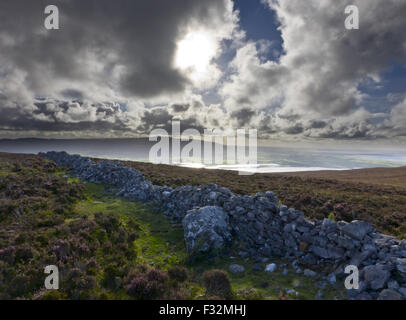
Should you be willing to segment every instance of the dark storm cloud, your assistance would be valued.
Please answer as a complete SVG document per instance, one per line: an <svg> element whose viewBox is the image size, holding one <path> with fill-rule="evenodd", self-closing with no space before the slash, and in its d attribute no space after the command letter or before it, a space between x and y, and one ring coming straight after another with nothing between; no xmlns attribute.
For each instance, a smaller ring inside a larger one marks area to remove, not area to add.
<svg viewBox="0 0 406 320"><path fill-rule="evenodd" d="M302 133L304 130L301 124L296 124L295 126L289 127L284 130L285 133L290 135L294 135Z"/></svg>
<svg viewBox="0 0 406 320"><path fill-rule="evenodd" d="M121 72L117 81L123 94L148 97L170 92L181 92L188 80L173 66L173 62L177 41L186 27L192 23L209 24L213 16L221 17L226 9L226 0L173 0L169 1L155 0L142 1L138 0L87 0L83 1L71 0L56 0L51 3L57 5L60 11L60 30L45 30L44 25L44 9L50 1L2 0L0 4L0 42L2 62L28 73L26 81L31 89L37 93L45 92L47 84L51 79L67 79L72 81L89 78L89 71L93 66L87 65L90 53L95 63L103 62L103 70L97 74L106 76L102 81L108 82L112 72L117 68Z"/></svg>
<svg viewBox="0 0 406 320"><path fill-rule="evenodd" d="M34 103L34 108L28 112L22 114L18 108L3 108L3 115L0 119L0 130L7 130L12 129L18 131L26 130L49 131L81 131L86 130L103 131L116 130L114 131L131 130L126 123L127 119L119 110L119 106L110 103L84 104L79 101L71 101L71 102L52 100L47 100Z"/></svg>
<svg viewBox="0 0 406 320"><path fill-rule="evenodd" d="M167 126L173 116L169 113L182 114L190 108L201 108L201 102L185 103L166 107L169 111L148 111L145 106L150 101L158 100L161 105L170 105L169 97L186 94L189 79L173 65L178 42L189 32L204 27L218 29L225 26L225 30L232 30L234 25L233 12L230 0L116 0L56 0L51 3L59 8L59 30L46 30L44 26L44 9L51 2L43 0L1 0L0 5L0 109L2 113L0 129L5 130L71 131L92 130L103 133L109 130L126 130L131 133L140 129L149 129L159 125ZM198 124L195 118L189 115L185 121L190 124ZM122 102L123 107L116 102Z"/></svg>
<svg viewBox="0 0 406 320"><path fill-rule="evenodd" d="M180 130L183 131L187 129L195 129L202 133L203 133L206 126L202 123L202 119L199 119L198 114L189 114L185 115L180 119L177 112L174 114L168 112L172 109L164 107L157 107L150 110L145 111L141 118L141 124L136 130L142 133L150 133L153 129L160 128L166 130L170 134L172 131L172 125L173 121L180 121Z"/></svg>
<svg viewBox="0 0 406 320"><path fill-rule="evenodd" d="M201 131L205 127L234 128L249 127L258 128L258 134L282 136L342 139L401 136L406 135L406 105L403 92L398 97L390 96L385 110L368 110L361 89L367 81L379 86L379 75L394 63L402 64L406 63L406 2L402 0L324 0L324 6L317 0L261 0L275 11L283 41L283 53L278 59L266 61L259 44L236 36L232 27L236 25L231 0L58 0L51 2L60 9L60 30L45 30L44 25L44 8L50 2L43 0L0 0L0 130L33 130L49 132L92 131L102 134L108 131L147 133L158 127L171 131L171 119L181 119L182 129L195 128ZM177 43L191 30L196 31L209 26L209 33L216 36L220 48L222 39L231 39L236 53L230 64L221 66L224 71L210 90L200 88L185 70L179 71L174 64ZM344 29L344 7L348 4L357 4L361 13L361 30L349 31ZM203 98L204 94L217 95L216 104L206 105Z"/></svg>
<svg viewBox="0 0 406 320"><path fill-rule="evenodd" d="M175 113L179 113L187 111L190 107L190 104L174 104L171 107L172 109Z"/></svg>
<svg viewBox="0 0 406 320"><path fill-rule="evenodd" d="M237 120L238 126L241 127L242 127L250 123L252 121L251 120L255 114L255 111L251 109L247 108L243 108L239 110L231 113L231 117Z"/></svg>
<svg viewBox="0 0 406 320"><path fill-rule="evenodd" d="M68 98L82 100L84 96L83 97L83 92L79 91L80 90L70 89L65 89L61 91L61 93L64 97L70 99Z"/></svg>
<svg viewBox="0 0 406 320"><path fill-rule="evenodd" d="M311 121L310 126L310 128L317 129L322 129L322 128L326 127L327 123L325 121L317 120L313 120L315 121Z"/></svg>

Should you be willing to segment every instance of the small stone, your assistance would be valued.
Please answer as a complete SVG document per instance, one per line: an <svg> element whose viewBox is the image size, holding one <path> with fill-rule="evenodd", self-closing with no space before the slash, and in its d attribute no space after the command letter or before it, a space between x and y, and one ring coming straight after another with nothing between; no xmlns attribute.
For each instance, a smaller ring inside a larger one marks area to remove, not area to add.
<svg viewBox="0 0 406 320"><path fill-rule="evenodd" d="M399 287L398 292L402 294L405 299L406 297L406 288L402 288L404 287L400 288Z"/></svg>
<svg viewBox="0 0 406 320"><path fill-rule="evenodd" d="M321 290L319 290L316 295L315 298L316 300L320 300L323 299L324 294L323 293Z"/></svg>
<svg viewBox="0 0 406 320"><path fill-rule="evenodd" d="M406 258L398 258L396 261L396 267L398 272L400 276L403 280L406 280Z"/></svg>
<svg viewBox="0 0 406 320"><path fill-rule="evenodd" d="M217 193L213 191L211 193L210 191L209 198L212 200L216 200L217 198Z"/></svg>
<svg viewBox="0 0 406 320"><path fill-rule="evenodd" d="M397 290L398 290L400 286L399 287L399 283L395 280L390 280L392 281L389 281L387 285L388 289Z"/></svg>
<svg viewBox="0 0 406 320"><path fill-rule="evenodd" d="M366 292L362 292L362 293L356 296L355 299L356 300L373 300L372 296Z"/></svg>
<svg viewBox="0 0 406 320"><path fill-rule="evenodd" d="M316 276L317 274L317 273L309 269L305 269L304 271L304 275L308 277L312 277L312 278Z"/></svg>
<svg viewBox="0 0 406 320"><path fill-rule="evenodd" d="M258 263L256 264L252 267L253 272L254 271L258 271L256 272L261 271L263 270L263 269L262 265Z"/></svg>
<svg viewBox="0 0 406 320"><path fill-rule="evenodd" d="M400 294L394 290L390 289L383 289L379 295L378 300L401 300L401 298L402 298Z"/></svg>
<svg viewBox="0 0 406 320"><path fill-rule="evenodd" d="M233 264L229 266L229 271L234 274L237 274L242 273L246 270L245 269L242 265L237 264Z"/></svg>
<svg viewBox="0 0 406 320"><path fill-rule="evenodd" d="M265 272L270 273L274 272L277 268L277 265L273 263L266 265L265 270Z"/></svg>
<svg viewBox="0 0 406 320"><path fill-rule="evenodd" d="M309 247L309 243L302 241L301 243L300 241L299 248L302 252L307 252Z"/></svg>
<svg viewBox="0 0 406 320"><path fill-rule="evenodd" d="M284 276L288 274L288 269L285 268L282 273Z"/></svg>
<svg viewBox="0 0 406 320"><path fill-rule="evenodd" d="M328 280L330 284L332 284L336 283L336 275L333 273L332 273L327 276L327 280Z"/></svg>
<svg viewBox="0 0 406 320"><path fill-rule="evenodd" d="M325 288L327 286L327 282L323 280L318 281L316 282L316 286L320 288Z"/></svg>
<svg viewBox="0 0 406 320"><path fill-rule="evenodd" d="M286 289L285 292L287 295L292 295L299 296L299 292L295 291L297 290L291 289Z"/></svg>
<svg viewBox="0 0 406 320"><path fill-rule="evenodd" d="M349 299L355 299L362 293L367 289L367 286L365 282L360 280L358 289L350 289L346 291Z"/></svg>
<svg viewBox="0 0 406 320"><path fill-rule="evenodd" d="M296 279L292 281L292 284L294 288L297 288L302 286L301 282L299 281L301 280Z"/></svg>

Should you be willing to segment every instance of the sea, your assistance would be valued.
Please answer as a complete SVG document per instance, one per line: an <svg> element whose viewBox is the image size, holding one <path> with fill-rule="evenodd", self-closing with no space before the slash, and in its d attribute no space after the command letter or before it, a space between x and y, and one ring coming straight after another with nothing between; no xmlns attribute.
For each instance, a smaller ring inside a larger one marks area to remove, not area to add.
<svg viewBox="0 0 406 320"><path fill-rule="evenodd" d="M311 171L326 170L344 170L365 168L406 166L406 147L393 147L380 146L340 145L311 143L313 144L297 143L275 143L271 141L258 142L256 163L244 164L227 163L227 159L220 164L204 164L202 158L192 154L187 158L170 164L179 166L199 168L231 170L264 173ZM71 154L100 158L150 162L150 151L156 142L150 141L146 138L130 138L126 139L0 139L0 152L35 154L50 151L65 151ZM181 150L187 143L181 142Z"/></svg>

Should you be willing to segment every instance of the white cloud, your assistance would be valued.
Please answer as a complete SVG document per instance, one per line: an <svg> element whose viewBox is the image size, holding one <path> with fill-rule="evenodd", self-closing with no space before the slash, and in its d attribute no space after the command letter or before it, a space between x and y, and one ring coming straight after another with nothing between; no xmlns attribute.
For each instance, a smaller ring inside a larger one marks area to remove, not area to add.
<svg viewBox="0 0 406 320"><path fill-rule="evenodd" d="M171 118L175 117L194 127L219 127L223 128L249 126L259 128L259 134L280 137L295 137L370 138L376 136L404 135L406 126L403 96L388 95L388 103L396 106L391 110L369 110L359 84L381 87L381 73L394 62L406 64L406 2L402 0L262 0L276 13L283 42L283 52L274 52L274 42L266 40L246 41L231 0L215 0L129 1L130 11L107 0L96 1L101 10L97 15L79 0L64 4L64 27L57 33L41 31L32 13L44 4L45 0L30 2L15 0L0 3L0 12L9 12L0 23L0 110L4 115L0 122L0 128L9 128L57 132L94 130L102 134L128 135L142 133L154 126L167 126ZM349 31L344 28L344 9L349 3L360 7L360 30ZM236 48L236 54L228 66L218 65L217 60L225 50L224 39L231 40L230 48ZM199 33L205 36L190 44L181 62L176 60L177 49L182 40ZM13 17L23 2L25 9L20 14L26 25L21 27ZM205 103L203 97L208 92L221 98L216 104Z"/></svg>

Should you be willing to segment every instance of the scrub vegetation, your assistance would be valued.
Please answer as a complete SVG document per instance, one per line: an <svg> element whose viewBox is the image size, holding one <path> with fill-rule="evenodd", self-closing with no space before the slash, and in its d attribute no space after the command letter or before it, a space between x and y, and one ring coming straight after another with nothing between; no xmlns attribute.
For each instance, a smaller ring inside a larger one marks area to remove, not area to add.
<svg viewBox="0 0 406 320"><path fill-rule="evenodd" d="M238 246L231 248L228 255L193 262L188 259L183 237L183 230L178 226L171 225L164 215L148 204L133 202L107 193L109 186L84 183L78 179L70 177L64 169L37 156L0 154L0 299L249 299L314 299L319 290L323 287L323 299L346 298L339 282L334 286L319 278L311 278L296 273L287 261L271 260L279 267L274 273L265 273L265 264L240 258ZM44 283L46 276L43 269L48 265L58 265L60 280L59 290L45 290ZM229 273L229 266L236 263L244 266L245 272L238 274ZM160 174L169 174L165 167ZM168 175L166 179L177 179ZM200 176L203 181L208 177Z"/></svg>

